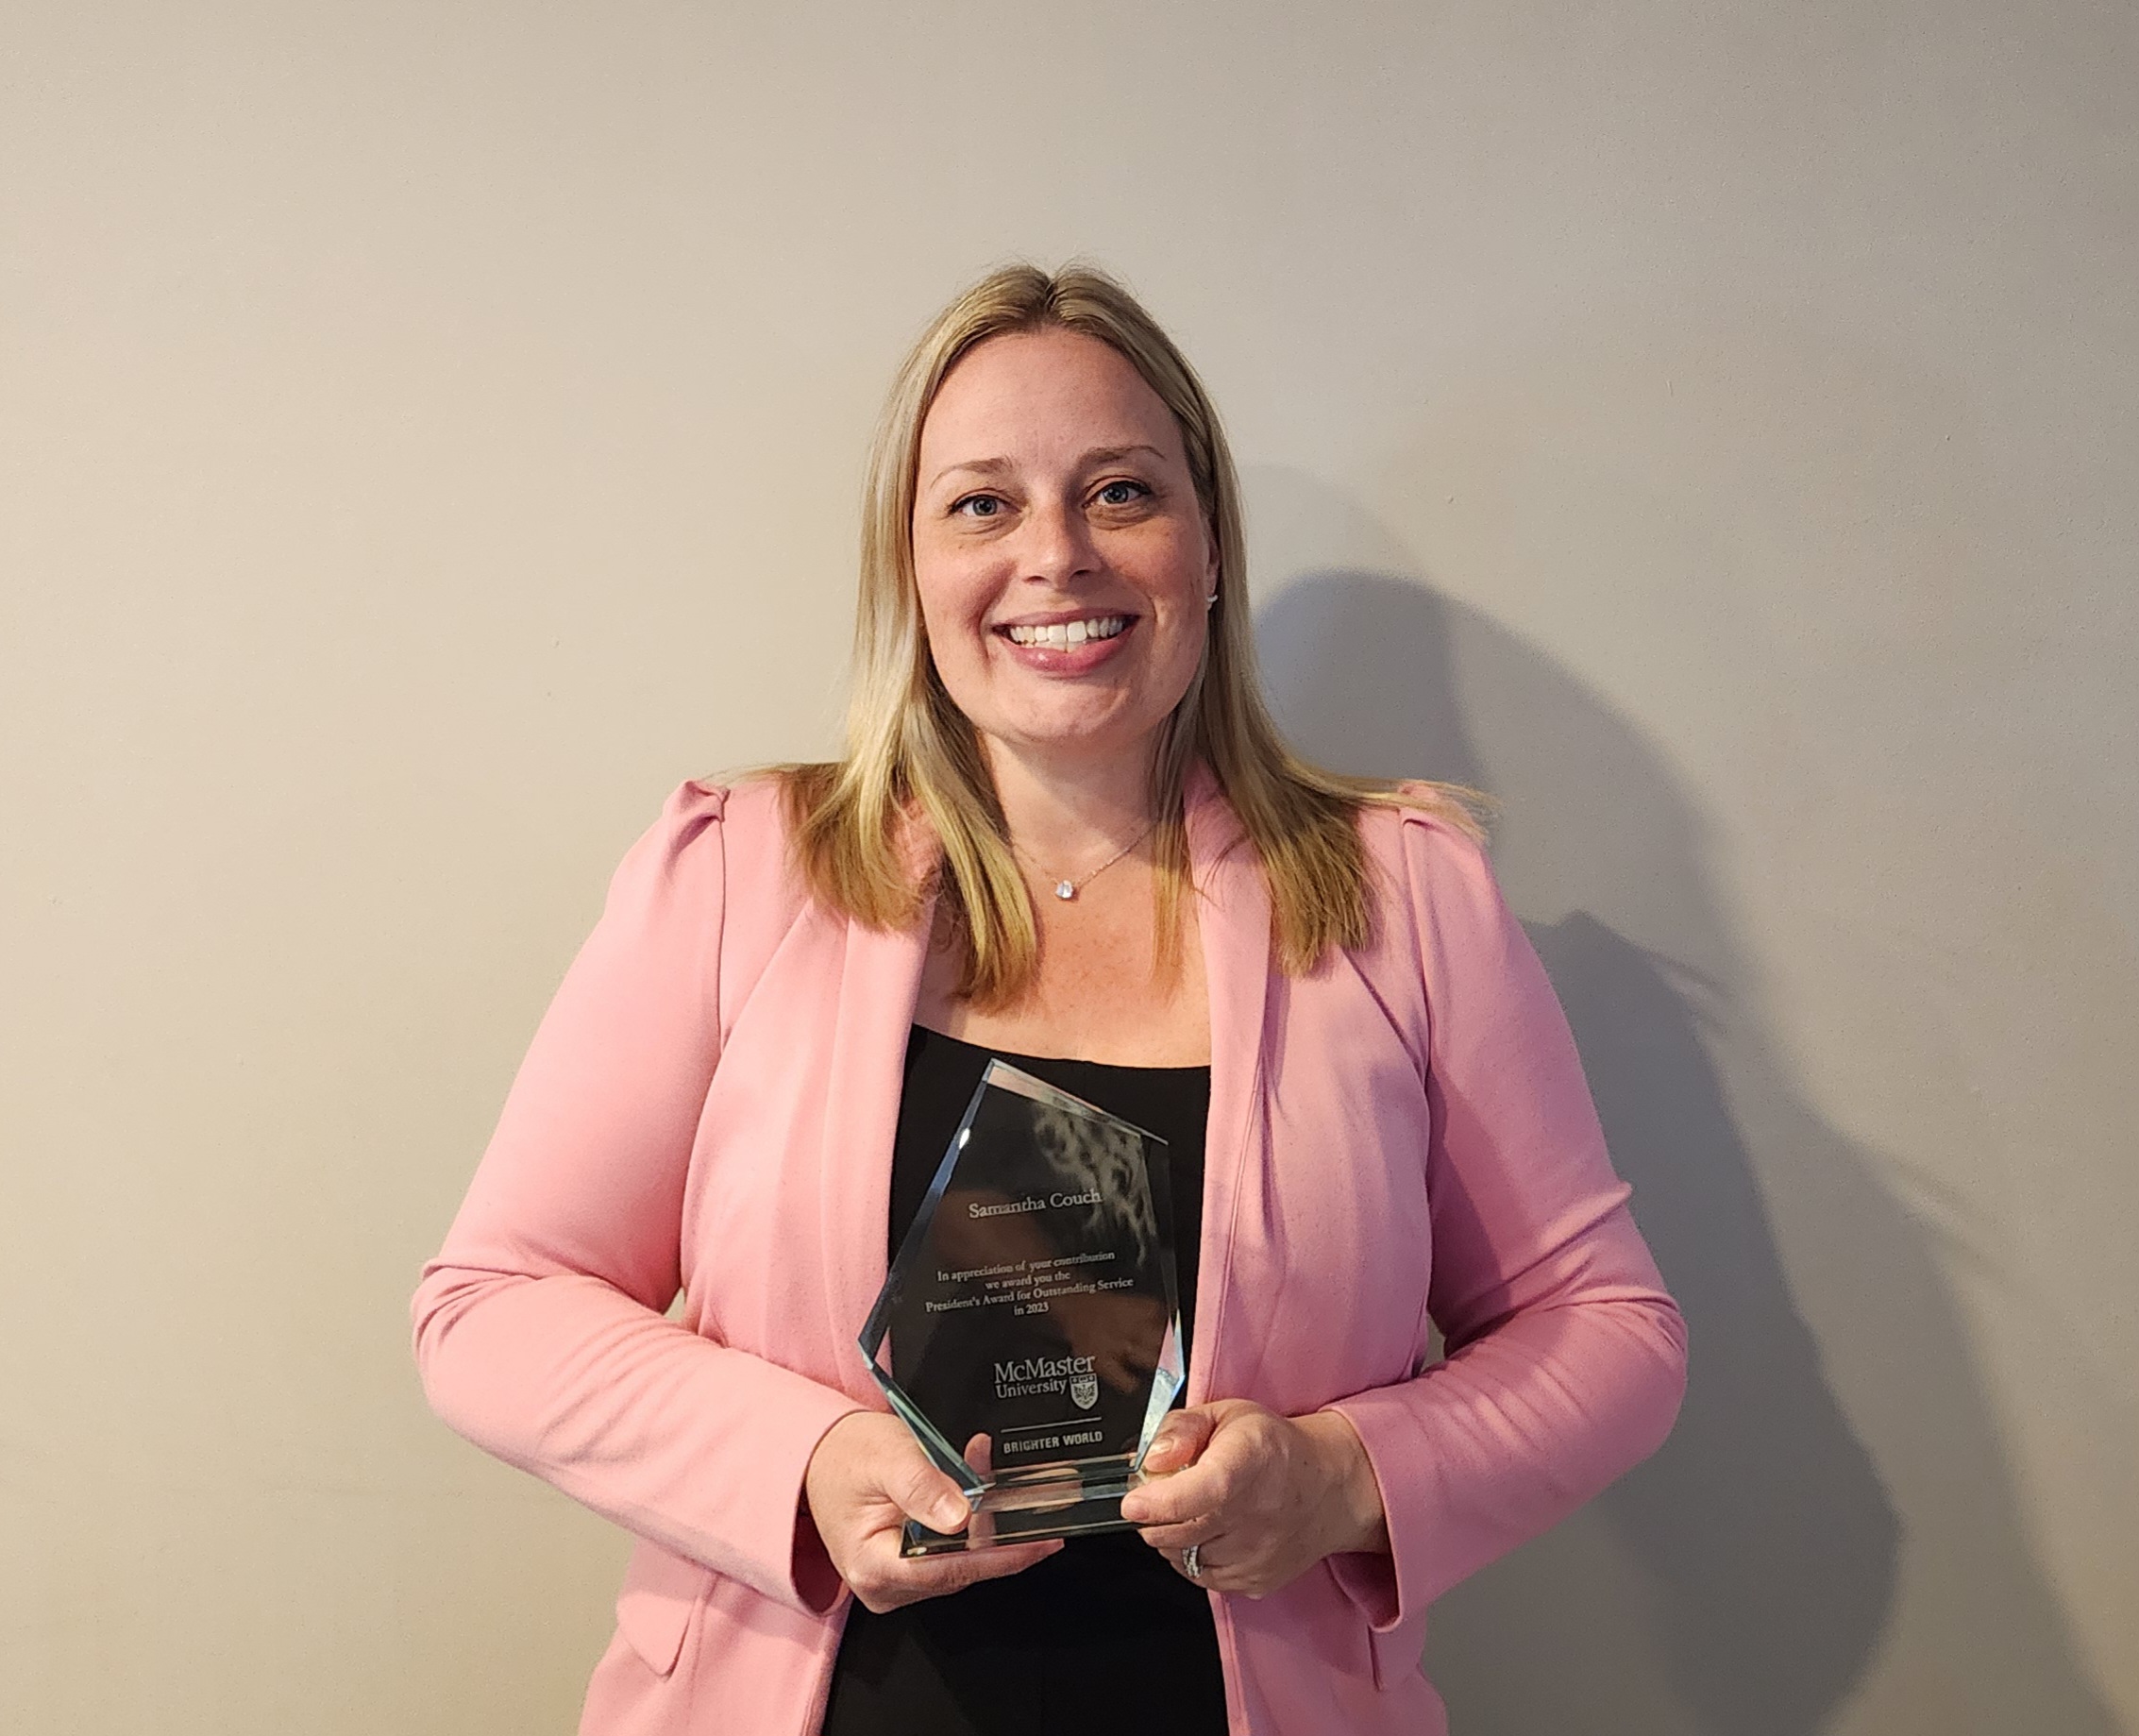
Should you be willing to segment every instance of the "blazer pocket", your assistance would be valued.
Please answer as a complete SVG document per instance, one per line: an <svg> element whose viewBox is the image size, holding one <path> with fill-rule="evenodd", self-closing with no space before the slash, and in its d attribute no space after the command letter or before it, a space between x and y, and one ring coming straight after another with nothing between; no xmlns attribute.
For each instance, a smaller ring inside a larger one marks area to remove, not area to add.
<svg viewBox="0 0 2139 1736"><path fill-rule="evenodd" d="M711 1586L713 1570L643 1539L632 1554L615 1606L618 1630L632 1649L656 1676L666 1677L674 1671L692 1615Z"/></svg>

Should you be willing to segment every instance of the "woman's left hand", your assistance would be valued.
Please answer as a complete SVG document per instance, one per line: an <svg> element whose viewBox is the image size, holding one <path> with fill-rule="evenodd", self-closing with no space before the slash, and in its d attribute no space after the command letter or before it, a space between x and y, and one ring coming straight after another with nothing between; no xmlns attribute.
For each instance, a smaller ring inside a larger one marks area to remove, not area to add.
<svg viewBox="0 0 2139 1736"><path fill-rule="evenodd" d="M1210 1590L1258 1596L1278 1589L1330 1554L1351 1551L1387 1552L1388 1533L1377 1485L1359 1437L1343 1417L1332 1411L1288 1419L1246 1400L1219 1400L1170 1415L1144 1461L1153 1478L1123 1498L1121 1515L1181 1570L1183 1551L1195 1544L1201 1571L1194 1582Z"/></svg>

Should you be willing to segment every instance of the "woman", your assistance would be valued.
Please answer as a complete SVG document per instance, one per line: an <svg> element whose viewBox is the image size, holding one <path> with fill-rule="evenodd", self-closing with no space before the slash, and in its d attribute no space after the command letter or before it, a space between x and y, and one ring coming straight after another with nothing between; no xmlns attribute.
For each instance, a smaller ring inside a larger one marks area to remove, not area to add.
<svg viewBox="0 0 2139 1736"><path fill-rule="evenodd" d="M1015 268L986 278L940 314L898 376L869 472L850 750L839 764L678 790L615 874L605 911L542 1023L462 1211L414 1298L417 1354L433 1407L477 1443L550 1481L640 1536L584 1711L584 1733L998 1730L1434 1731L1446 1720L1420 1667L1424 1609L1440 1593L1584 1501L1661 1441L1683 1389L1683 1332L1611 1171L1564 1020L1457 802L1432 785L1377 786L1304 767L1278 741L1253 685L1238 487L1216 416L1179 352L1126 293L1096 272ZM1002 1054L1170 1137L1189 1348L1189 1385L1122 1512L1137 1530L907 1562L897 1554L901 1523L960 1524L964 1505L879 1399L853 1342L957 1111L989 1054Z"/></svg>

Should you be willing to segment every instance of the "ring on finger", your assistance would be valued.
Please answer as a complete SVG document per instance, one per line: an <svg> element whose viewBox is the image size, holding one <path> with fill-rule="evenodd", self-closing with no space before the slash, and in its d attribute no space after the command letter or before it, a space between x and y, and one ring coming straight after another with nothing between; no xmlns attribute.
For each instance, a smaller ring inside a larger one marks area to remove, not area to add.
<svg viewBox="0 0 2139 1736"><path fill-rule="evenodd" d="M1200 1543L1191 1543L1184 1549L1181 1558L1182 1570L1190 1579L1200 1579L1204 1571L1200 1554Z"/></svg>

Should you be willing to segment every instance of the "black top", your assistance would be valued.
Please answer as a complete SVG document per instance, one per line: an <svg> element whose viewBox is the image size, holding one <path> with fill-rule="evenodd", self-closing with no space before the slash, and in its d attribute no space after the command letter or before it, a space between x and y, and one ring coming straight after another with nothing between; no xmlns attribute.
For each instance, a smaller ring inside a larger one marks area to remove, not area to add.
<svg viewBox="0 0 2139 1736"><path fill-rule="evenodd" d="M1131 1530L1070 1538L1057 1553L1031 1569L878 1615L853 1603L834 1663L824 1736L1221 1736L1226 1728L1223 1687L1209 1599ZM1210 1070L1205 1067L1143 1068L1027 1055L976 1046L916 1025L910 1034L894 1152L887 1248L894 1258L990 1057L999 1057L1167 1139L1184 1349L1191 1352Z"/></svg>

